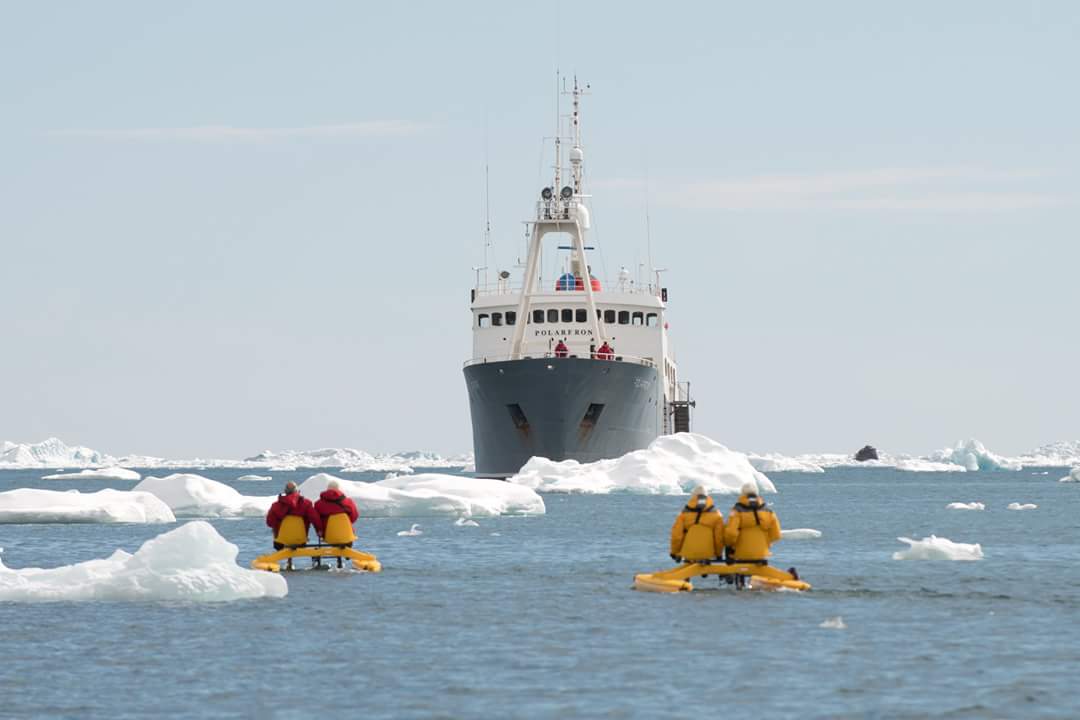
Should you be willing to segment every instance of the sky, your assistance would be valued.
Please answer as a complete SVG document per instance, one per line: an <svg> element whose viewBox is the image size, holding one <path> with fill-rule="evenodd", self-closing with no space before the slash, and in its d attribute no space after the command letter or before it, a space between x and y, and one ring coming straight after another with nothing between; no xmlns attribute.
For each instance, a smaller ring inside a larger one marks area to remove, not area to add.
<svg viewBox="0 0 1080 720"><path fill-rule="evenodd" d="M1071 2L482 3L0 2L0 439L29 442L52 436L114 454L237 457L268 449L350 446L374 451L472 449L462 367L471 354L469 292L484 255L485 166L490 182L491 270L512 269L523 248L523 224L548 177L542 139L555 131L557 71L590 84L582 114L600 278L653 260L670 290L669 317L679 365L698 402L694 429L738 450L851 452L867 442L887 451L923 454L973 436L1002 454L1080 437L1080 236L1079 4Z"/></svg>

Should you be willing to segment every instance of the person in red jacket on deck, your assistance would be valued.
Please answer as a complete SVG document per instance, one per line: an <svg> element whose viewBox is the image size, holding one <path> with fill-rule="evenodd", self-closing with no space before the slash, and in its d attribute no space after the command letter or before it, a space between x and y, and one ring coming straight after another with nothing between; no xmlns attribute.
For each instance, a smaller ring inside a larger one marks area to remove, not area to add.
<svg viewBox="0 0 1080 720"><path fill-rule="evenodd" d="M554 349L554 354L556 358L564 358L568 357L569 351L568 347L561 338L558 343Z"/></svg>
<svg viewBox="0 0 1080 720"><path fill-rule="evenodd" d="M318 534L322 535L322 520L311 501L303 497L299 492L295 482L289 480L286 484L283 492L270 508L266 517L266 523L273 531L276 539L281 522L288 516L293 515L301 517L304 521L305 533L309 530L311 524L315 526ZM274 545L275 549L280 550L283 546L275 540Z"/></svg>
<svg viewBox="0 0 1080 720"><path fill-rule="evenodd" d="M614 360L614 349L611 347L606 340L597 351L597 358L603 360Z"/></svg>
<svg viewBox="0 0 1080 720"><path fill-rule="evenodd" d="M355 523L360 515L353 500L348 497L341 491L337 480L330 480L327 485L327 489L320 494L320 499L314 504L314 509L320 520L319 529L320 538L324 536L327 518L332 515L343 512L347 514L351 523Z"/></svg>

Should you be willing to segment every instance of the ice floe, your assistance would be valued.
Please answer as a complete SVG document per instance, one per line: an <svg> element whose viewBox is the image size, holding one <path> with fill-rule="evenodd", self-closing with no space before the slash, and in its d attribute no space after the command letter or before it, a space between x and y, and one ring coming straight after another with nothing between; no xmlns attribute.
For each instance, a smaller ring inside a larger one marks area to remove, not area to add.
<svg viewBox="0 0 1080 720"><path fill-rule="evenodd" d="M258 482L269 481L273 480L272 476L268 475L246 474L235 479L240 482Z"/></svg>
<svg viewBox="0 0 1080 720"><path fill-rule="evenodd" d="M1080 467L1075 467L1070 471L1069 475L1061 478L1059 482L1080 482Z"/></svg>
<svg viewBox="0 0 1080 720"><path fill-rule="evenodd" d="M840 615L835 617L827 619L818 625L820 628L831 629L846 629L847 627Z"/></svg>
<svg viewBox="0 0 1080 720"><path fill-rule="evenodd" d="M149 493L159 498L170 507L175 515L182 517L236 517L265 515L276 496L245 496L228 485L194 474L177 473L161 478L151 476L146 478L132 489Z"/></svg>
<svg viewBox="0 0 1080 720"><path fill-rule="evenodd" d="M417 517L447 515L462 517L485 517L501 515L520 515L543 514L546 510L543 499L532 489L497 480L425 473L391 477L375 482L367 482L338 479L340 489L357 503L362 515L376 517ZM305 497L316 498L335 476L320 473L309 478L300 485L300 491Z"/></svg>
<svg viewBox="0 0 1080 720"><path fill-rule="evenodd" d="M479 527L479 523L471 519L464 517L460 517L454 522L455 526L464 527Z"/></svg>
<svg viewBox="0 0 1080 720"><path fill-rule="evenodd" d="M793 529L782 529L781 534L783 539L797 540L810 539L816 539L822 537L822 532L818 530L810 528L795 528Z"/></svg>
<svg viewBox="0 0 1080 720"><path fill-rule="evenodd" d="M1032 510L1037 509L1038 505L1030 503L1025 503L1011 502L1007 507L1008 510L1017 510L1015 511Z"/></svg>
<svg viewBox="0 0 1080 720"><path fill-rule="evenodd" d="M951 463L964 467L967 471L1006 470L1014 471L1020 470L1022 466L1019 461L1001 456L991 452L979 441L975 439L969 439L957 443L955 447L946 448L933 454L930 459L935 461Z"/></svg>
<svg viewBox="0 0 1080 720"><path fill-rule="evenodd" d="M747 453L746 457L754 468L761 472L791 472L814 473L823 473L824 469L820 465L804 460L775 453L761 454Z"/></svg>
<svg viewBox="0 0 1080 720"><path fill-rule="evenodd" d="M148 540L133 554L118 549L109 557L51 569L31 568L19 569L7 568L0 561L0 601L30 602L49 601L196 601L219 602L268 597L283 598L289 591L285 579L276 574L242 568L236 564L238 548L227 541L207 522L194 521Z"/></svg>
<svg viewBox="0 0 1080 720"><path fill-rule="evenodd" d="M29 523L175 523L175 517L169 506L150 493L109 489L105 489L91 493L83 493L73 490L65 491L22 488L0 493L0 524Z"/></svg>
<svg viewBox="0 0 1080 720"><path fill-rule="evenodd" d="M982 547L978 544L967 544L954 542L948 539L932 535L927 538L917 540L904 537L897 537L899 541L909 545L908 549L895 552L892 557L896 560L940 560L971 561L983 559Z"/></svg>
<svg viewBox="0 0 1080 720"><path fill-rule="evenodd" d="M970 502L966 503L960 502L951 502L946 507L947 509L962 510L976 510L980 511L985 510L985 504L980 502Z"/></svg>
<svg viewBox="0 0 1080 720"><path fill-rule="evenodd" d="M120 467L113 466L94 469L85 469L78 472L56 474L43 476L42 480L86 480L90 479L136 481L141 480L141 475L135 471Z"/></svg>
<svg viewBox="0 0 1080 720"><path fill-rule="evenodd" d="M397 536L405 537L418 536L423 535L423 531L420 529L420 525L415 523L407 530L398 531Z"/></svg>
<svg viewBox="0 0 1080 720"><path fill-rule="evenodd" d="M768 478L752 466L745 455L731 450L705 436L692 433L679 433L657 438L647 448L631 452L618 458L581 464L574 460L554 461L537 457L532 458L509 482L544 492L606 493L620 491L654 494L682 494L701 484L709 493L738 493L742 483L756 481L760 492L775 492L776 488Z"/></svg>

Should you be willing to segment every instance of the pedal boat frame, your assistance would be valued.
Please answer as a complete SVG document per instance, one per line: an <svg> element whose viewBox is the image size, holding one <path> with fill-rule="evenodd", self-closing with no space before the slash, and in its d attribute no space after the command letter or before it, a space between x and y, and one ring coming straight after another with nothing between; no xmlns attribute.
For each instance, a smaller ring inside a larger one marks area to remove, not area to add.
<svg viewBox="0 0 1080 720"><path fill-rule="evenodd" d="M673 569L635 575L633 589L641 591L660 592L677 592L690 591L694 589L690 579L694 577L711 575L722 576L743 576L749 578L751 589L805 591L811 589L811 585L788 572L766 565L747 563L726 564L722 562L712 563L694 562L683 564Z"/></svg>
<svg viewBox="0 0 1080 720"><path fill-rule="evenodd" d="M321 564L321 558L337 558L337 568L343 568L342 560L350 560L352 569L359 571L377 573L383 568L375 555L356 550L346 545L330 545L321 543L316 545L287 545L283 548L272 553L255 558L250 564L253 569L280 573L282 561L286 564L286 570L293 570L292 564L293 558L318 558L317 564Z"/></svg>

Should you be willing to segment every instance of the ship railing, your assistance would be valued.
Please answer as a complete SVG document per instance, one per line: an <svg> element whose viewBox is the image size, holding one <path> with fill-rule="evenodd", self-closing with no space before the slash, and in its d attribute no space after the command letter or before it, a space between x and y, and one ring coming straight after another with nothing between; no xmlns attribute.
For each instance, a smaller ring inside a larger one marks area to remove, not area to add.
<svg viewBox="0 0 1080 720"><path fill-rule="evenodd" d="M462 367L469 367L475 365L498 362L504 362L519 359L525 360L532 359L549 359L557 361L569 358L583 358L588 359L587 355L571 353L565 357L558 357L552 352L544 352L542 353L530 353L524 354L519 358L514 358L509 355L485 356L470 359L464 363ZM652 358L615 354L612 361L631 363L655 368L656 364ZM591 359L600 359L594 355Z"/></svg>
<svg viewBox="0 0 1080 720"><path fill-rule="evenodd" d="M505 283L491 283L474 286L474 296L519 295L523 290L523 285L512 285ZM605 284L602 292L635 295L641 295L660 296L658 289L652 285L636 285L632 282L621 285L617 284ZM536 295L547 295L555 292L560 297L579 295L583 297L585 293L584 289L578 290L563 290L555 291L553 286L544 285L550 289L540 289ZM600 293L596 295L603 297Z"/></svg>

